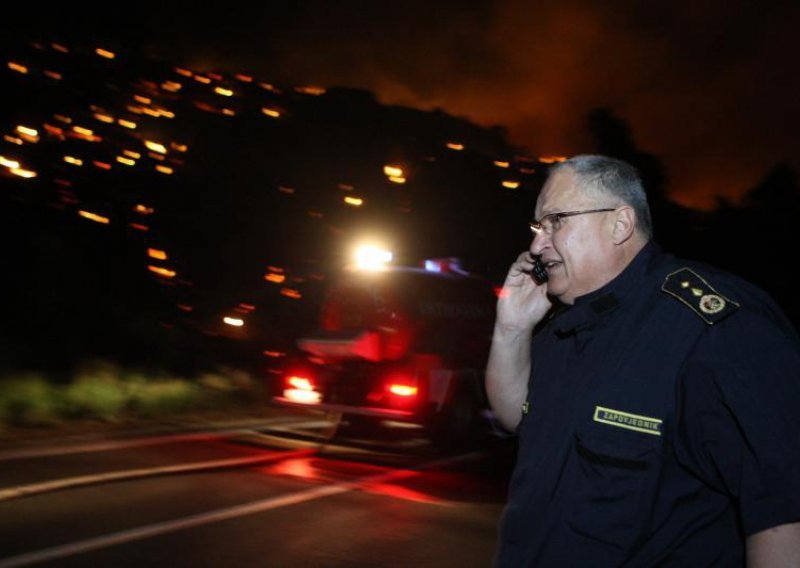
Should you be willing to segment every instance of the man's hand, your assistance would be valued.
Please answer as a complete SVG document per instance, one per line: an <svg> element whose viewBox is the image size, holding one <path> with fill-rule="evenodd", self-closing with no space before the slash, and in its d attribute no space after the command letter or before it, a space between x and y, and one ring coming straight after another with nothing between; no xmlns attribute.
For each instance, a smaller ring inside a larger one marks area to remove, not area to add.
<svg viewBox="0 0 800 568"><path fill-rule="evenodd" d="M537 285L529 274L533 266L533 261L530 253L526 251L520 254L517 259L511 266L507 275L498 301L496 326L501 329L518 332L523 331L531 331L538 322L544 317L551 307L551 303L547 296L547 284Z"/></svg>

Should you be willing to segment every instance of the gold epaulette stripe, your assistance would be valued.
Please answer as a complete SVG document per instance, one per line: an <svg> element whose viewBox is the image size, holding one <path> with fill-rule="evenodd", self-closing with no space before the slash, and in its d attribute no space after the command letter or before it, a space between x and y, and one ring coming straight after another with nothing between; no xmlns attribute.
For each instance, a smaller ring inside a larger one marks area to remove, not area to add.
<svg viewBox="0 0 800 568"><path fill-rule="evenodd" d="M684 267L667 275L661 288L665 292L669 294L690 308L708 324L713 325L733 313L740 307L739 303L728 298L718 292L704 279L690 268Z"/></svg>

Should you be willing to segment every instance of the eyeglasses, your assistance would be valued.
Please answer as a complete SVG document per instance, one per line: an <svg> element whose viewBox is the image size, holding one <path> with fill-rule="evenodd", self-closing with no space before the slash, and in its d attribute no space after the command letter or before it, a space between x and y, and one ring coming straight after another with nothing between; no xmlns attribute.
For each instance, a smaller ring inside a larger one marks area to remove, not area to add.
<svg viewBox="0 0 800 568"><path fill-rule="evenodd" d="M579 215L593 213L615 211L614 207L588 210L552 213L545 215L539 220L534 220L529 223L530 228L533 233L537 235L543 233L551 235L560 229L564 218Z"/></svg>

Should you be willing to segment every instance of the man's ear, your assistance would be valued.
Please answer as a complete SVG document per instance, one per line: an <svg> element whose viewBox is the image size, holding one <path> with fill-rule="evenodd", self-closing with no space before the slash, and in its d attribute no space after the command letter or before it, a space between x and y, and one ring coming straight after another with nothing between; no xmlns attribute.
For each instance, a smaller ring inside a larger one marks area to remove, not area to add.
<svg viewBox="0 0 800 568"><path fill-rule="evenodd" d="M626 205L620 207L613 213L614 217L612 232L612 237L614 244L621 244L625 242L633 236L635 230L636 222L635 214L632 207Z"/></svg>

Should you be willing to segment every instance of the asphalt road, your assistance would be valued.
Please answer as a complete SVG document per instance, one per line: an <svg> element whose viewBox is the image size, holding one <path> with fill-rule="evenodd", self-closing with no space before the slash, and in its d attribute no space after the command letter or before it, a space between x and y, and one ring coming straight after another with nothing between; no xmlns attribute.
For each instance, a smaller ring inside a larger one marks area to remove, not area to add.
<svg viewBox="0 0 800 568"><path fill-rule="evenodd" d="M414 431L386 429L375 438L315 415L272 420L253 428L159 437L138 437L71 444L57 443L32 450L0 453L0 568L22 566L227 566L328 567L489 566L496 541L496 527L503 505L514 450L507 444L468 450L436 450Z"/></svg>

